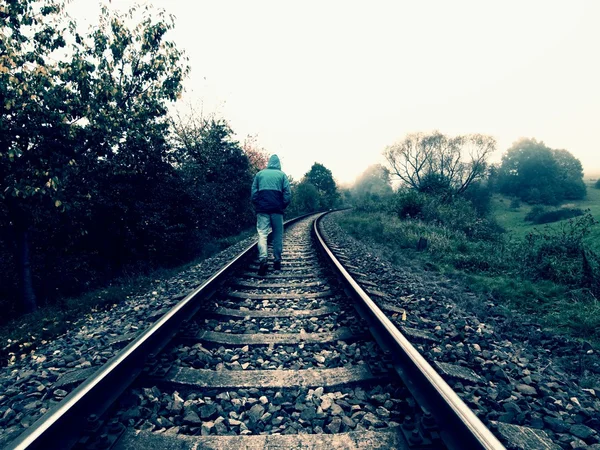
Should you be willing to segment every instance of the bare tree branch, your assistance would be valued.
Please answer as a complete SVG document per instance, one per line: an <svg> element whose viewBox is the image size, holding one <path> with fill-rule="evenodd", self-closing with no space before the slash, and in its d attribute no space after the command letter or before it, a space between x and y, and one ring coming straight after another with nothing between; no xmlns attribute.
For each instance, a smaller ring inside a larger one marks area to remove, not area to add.
<svg viewBox="0 0 600 450"><path fill-rule="evenodd" d="M485 174L488 158L495 149L496 142L493 137L479 134L451 137L444 135L437 130L430 134L416 133L408 134L403 140L389 146L384 150L384 156L390 165L393 174L404 183L410 187L418 190L423 187L423 181L425 177L434 175L445 181L454 193L462 193L468 188L470 184L482 178Z"/></svg>

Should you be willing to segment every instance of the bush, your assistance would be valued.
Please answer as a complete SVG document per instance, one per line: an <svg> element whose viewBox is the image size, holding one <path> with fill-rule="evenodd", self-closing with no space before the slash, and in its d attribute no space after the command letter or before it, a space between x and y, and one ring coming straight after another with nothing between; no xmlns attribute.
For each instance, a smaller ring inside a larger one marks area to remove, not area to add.
<svg viewBox="0 0 600 450"><path fill-rule="evenodd" d="M458 232L471 239L497 240L504 231L493 219L484 215L474 206L473 202L461 196L455 197L443 197L425 194L414 190L400 190L389 203L388 211L400 219L418 219L427 224L440 227L445 227L453 232ZM482 210L486 210L483 205L482 201Z"/></svg>
<svg viewBox="0 0 600 450"><path fill-rule="evenodd" d="M521 200L517 197L516 197L511 200L509 208L515 210L520 209L521 205Z"/></svg>
<svg viewBox="0 0 600 450"><path fill-rule="evenodd" d="M488 216L491 211L492 190L490 189L489 185L480 183L472 183L462 195L466 200L470 201L480 217Z"/></svg>
<svg viewBox="0 0 600 450"><path fill-rule="evenodd" d="M596 189L600 189L600 179L599 179L595 182L594 186Z"/></svg>
<svg viewBox="0 0 600 450"><path fill-rule="evenodd" d="M430 173L422 177L418 188L419 192L431 195L439 196L443 197L451 194L451 189L450 180L446 177L440 174L436 173Z"/></svg>
<svg viewBox="0 0 600 450"><path fill-rule="evenodd" d="M390 202L390 209L399 219L412 218L422 217L423 209L426 203L427 197L426 195L413 190L407 189L409 190L399 190Z"/></svg>
<svg viewBox="0 0 600 450"><path fill-rule="evenodd" d="M566 208L548 211L536 204L526 216L525 220L533 222L535 224L545 224L555 222L580 216L585 212L578 208Z"/></svg>
<svg viewBox="0 0 600 450"><path fill-rule="evenodd" d="M538 216L534 222L536 224L543 224L555 222L580 216L584 214L583 210L576 208L563 209L559 209L554 211L549 211Z"/></svg>
<svg viewBox="0 0 600 450"><path fill-rule="evenodd" d="M481 216L471 201L461 197L454 198L451 202L442 202L437 198L430 198L424 205L422 215L424 221L447 227L452 230L460 232L471 239L493 240L497 240L504 231L491 217Z"/></svg>
<svg viewBox="0 0 600 450"><path fill-rule="evenodd" d="M543 206L539 205L534 205L531 209L526 215L523 220L527 221L534 222L539 216L546 213L547 209Z"/></svg>
<svg viewBox="0 0 600 450"><path fill-rule="evenodd" d="M575 219L571 219L555 227L547 226L542 230L535 230L527 235L525 239L515 242L512 248L512 257L518 264L517 270L522 275L533 280L547 280L566 285L575 286L580 286L585 277L590 278L589 270L593 270L588 267L584 270L586 256L588 262L595 259L592 252L585 248L584 239L590 232L592 227L598 222L588 213ZM598 277L597 273L590 277L592 278Z"/></svg>

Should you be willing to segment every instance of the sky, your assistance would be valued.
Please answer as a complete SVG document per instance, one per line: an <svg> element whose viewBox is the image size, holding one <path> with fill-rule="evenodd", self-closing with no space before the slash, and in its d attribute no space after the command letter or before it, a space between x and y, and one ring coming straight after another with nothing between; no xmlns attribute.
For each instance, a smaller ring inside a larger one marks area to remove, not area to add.
<svg viewBox="0 0 600 450"><path fill-rule="evenodd" d="M178 108L185 112L189 105L226 119L241 142L248 135L256 135L258 144L281 158L282 169L298 181L316 161L328 167L339 184L352 183L370 164L384 163L383 150L409 133L438 130L447 135L478 133L494 136L498 145L491 161L498 161L512 143L522 137L536 138L552 148L567 149L582 162L586 176L600 176L600 25L600 0L555 1L541 0L489 2L475 1L362 1L342 0L313 1L141 0L176 16L176 26L169 36L188 57L191 73L185 83L186 91ZM100 2L122 11L134 3L129 0L72 0L67 12L83 25L94 23Z"/></svg>

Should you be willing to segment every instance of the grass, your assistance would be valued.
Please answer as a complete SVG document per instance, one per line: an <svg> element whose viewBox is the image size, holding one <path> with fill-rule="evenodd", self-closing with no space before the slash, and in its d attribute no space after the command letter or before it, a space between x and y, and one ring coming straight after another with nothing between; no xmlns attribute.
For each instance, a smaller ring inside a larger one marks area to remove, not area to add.
<svg viewBox="0 0 600 450"><path fill-rule="evenodd" d="M208 258L220 251L250 236L255 233L254 229L248 229L238 235L207 242L202 253L196 260L177 267L157 269L149 274L125 277L115 280L103 288L93 290L76 297L68 298L63 298L54 304L41 306L34 312L9 321L0 326L0 367L9 359L16 357L10 353L21 353L32 350L38 346L64 333L69 329L73 328L90 313L110 309L132 296L151 291L154 286L161 281L172 277Z"/></svg>
<svg viewBox="0 0 600 450"><path fill-rule="evenodd" d="M533 206L523 203L517 208L511 208L511 199L502 195L496 194L492 200L493 213L499 223L508 233L516 238L521 238L530 232L535 228L540 228L540 225L534 225L530 222L525 221L525 217ZM592 182L587 182L587 196L584 200L570 201L559 206L569 208L579 208L585 211L588 210L596 220L600 222L600 190L594 187ZM587 237L586 242L594 251L600 253L600 225L593 228L589 236Z"/></svg>
<svg viewBox="0 0 600 450"><path fill-rule="evenodd" d="M511 315L519 314L524 322L535 320L547 329L578 338L586 339L600 346L600 303L587 291L544 280L531 280L524 277L517 262L512 257L514 253L507 242L521 239L534 228L522 219L530 208L522 205L517 211L508 209L509 201L495 198L495 210L503 227L509 231L510 238L499 242L470 240L461 232L415 220L401 220L383 213L367 213L352 211L339 218L340 225L358 240L381 245L394 263L402 265L403 257L418 262L429 271L437 271L462 280L469 289L484 296L509 311ZM415 250L417 240L421 235L429 240L428 250L420 253ZM594 214L600 214L600 205L594 205ZM592 193L591 197L600 199L600 191ZM589 205L593 204L593 200L588 199Z"/></svg>

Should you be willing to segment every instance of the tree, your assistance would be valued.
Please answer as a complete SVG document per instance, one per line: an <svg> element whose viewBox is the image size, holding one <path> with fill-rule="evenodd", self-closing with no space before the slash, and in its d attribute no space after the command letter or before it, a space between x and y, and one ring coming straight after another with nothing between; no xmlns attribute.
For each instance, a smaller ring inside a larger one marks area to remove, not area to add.
<svg viewBox="0 0 600 450"><path fill-rule="evenodd" d="M420 191L446 189L453 194L461 194L474 182L484 178L487 170L487 159L495 149L496 142L493 137L479 134L451 137L445 135L435 130L432 134L416 133L409 134L401 141L387 147L383 153L390 166L393 173L407 186Z"/></svg>
<svg viewBox="0 0 600 450"><path fill-rule="evenodd" d="M63 22L63 2L49 0L23 0L0 6L0 170L0 200L6 209L14 231L16 254L24 310L31 311L36 305L30 268L28 233L36 223L36 210L42 204L53 204L57 212L67 213L73 202L91 197L90 189L97 174L124 170L146 174L164 167L167 102L176 99L181 91L181 82L188 68L181 64L182 56L172 43L165 39L165 33L174 26L161 12L155 19L148 8L144 9L139 24L133 28L128 27L126 17L133 17L138 10L133 9L124 17L103 8L100 26L86 36L79 35L74 24ZM67 42L71 42L68 51L64 51Z"/></svg>
<svg viewBox="0 0 600 450"><path fill-rule="evenodd" d="M389 170L380 164L376 164L367 168L357 179L352 189L354 197L358 203L364 203L370 201L377 201L390 195L393 193L391 183Z"/></svg>
<svg viewBox="0 0 600 450"><path fill-rule="evenodd" d="M215 236L222 236L238 232L252 221L250 194L253 172L247 156L237 141L233 140L233 132L224 120L192 118L187 123L176 123L175 132L176 150L181 172L191 191L195 208L196 226Z"/></svg>
<svg viewBox="0 0 600 450"><path fill-rule="evenodd" d="M564 200L580 199L586 195L586 191L581 163L566 150L553 150L537 140L523 138L513 144L503 155L501 165L498 171L498 178L497 182L499 191L507 195L515 196L524 201L532 203L557 204Z"/></svg>
<svg viewBox="0 0 600 450"><path fill-rule="evenodd" d="M102 7L99 26L87 37L76 34L76 45L72 48L73 60L62 65L67 82L74 84L72 103L77 114L73 120L87 122L81 129L81 152L92 156L94 163L99 157L118 166L137 171L145 171L149 163L165 161L166 153L165 141L169 128L167 104L177 100L182 92L182 81L189 71L184 55L165 36L174 26L174 18L161 11L154 14L151 7L133 7L124 15L112 12L108 8ZM129 18L136 18L139 23L131 28Z"/></svg>
<svg viewBox="0 0 600 450"><path fill-rule="evenodd" d="M317 190L319 194L319 201L321 208L330 209L334 207L339 198L339 193L334 179L333 178L331 171L321 164L315 162L310 169L304 176L304 181L305 181L313 185Z"/></svg>
<svg viewBox="0 0 600 450"><path fill-rule="evenodd" d="M60 80L60 67L48 56L65 46L65 26L60 24L61 4L55 1L38 2L28 0L17 2L8 2L0 7L0 186L0 199L6 209L13 232L18 276L20 280L20 294L25 311L32 311L36 306L30 266L29 228L32 221L32 212L41 201L53 201L58 209L61 205L58 195L61 174L67 169L73 155L70 139L68 105L68 89Z"/></svg>
<svg viewBox="0 0 600 450"><path fill-rule="evenodd" d="M563 149L552 150L553 157L556 162L558 170L558 177L562 185L563 191L564 200L575 200L583 198L586 196L586 186L583 180L583 168L580 161L569 152Z"/></svg>
<svg viewBox="0 0 600 450"><path fill-rule="evenodd" d="M307 213L316 211L320 209L320 198L318 189L311 183L305 180L295 186L293 193L293 200L295 211L299 214Z"/></svg>

